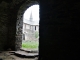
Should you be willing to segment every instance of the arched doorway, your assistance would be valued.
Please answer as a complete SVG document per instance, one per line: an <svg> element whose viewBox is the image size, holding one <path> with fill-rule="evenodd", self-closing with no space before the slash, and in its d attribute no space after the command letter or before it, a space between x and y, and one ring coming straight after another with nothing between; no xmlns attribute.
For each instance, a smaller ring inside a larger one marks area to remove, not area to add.
<svg viewBox="0 0 80 60"><path fill-rule="evenodd" d="M22 49L26 49L33 50L35 49L38 50L39 42L39 5L37 4L35 5L33 5L28 8L25 12L23 16L23 30L22 34L23 32L22 41Z"/></svg>
<svg viewBox="0 0 80 60"><path fill-rule="evenodd" d="M20 49L22 46L22 37L23 33L22 35L23 23L23 15L27 8L28 8L33 5L39 4L38 1L28 1L24 3L20 8L18 12L17 16L16 29L16 39L15 46L16 44L15 48L16 50L20 50Z"/></svg>

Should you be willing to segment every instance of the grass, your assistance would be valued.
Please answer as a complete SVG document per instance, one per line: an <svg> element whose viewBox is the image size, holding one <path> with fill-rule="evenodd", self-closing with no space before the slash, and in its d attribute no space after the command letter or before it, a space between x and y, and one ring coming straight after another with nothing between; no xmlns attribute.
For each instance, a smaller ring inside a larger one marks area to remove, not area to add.
<svg viewBox="0 0 80 60"><path fill-rule="evenodd" d="M37 49L39 44L39 42L37 41L23 41L22 44L22 48L34 49Z"/></svg>

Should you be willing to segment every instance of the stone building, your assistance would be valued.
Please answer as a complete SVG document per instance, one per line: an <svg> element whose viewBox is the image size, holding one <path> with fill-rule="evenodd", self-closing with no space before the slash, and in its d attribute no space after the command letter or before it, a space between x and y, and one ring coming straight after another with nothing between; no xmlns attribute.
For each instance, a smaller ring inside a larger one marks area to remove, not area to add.
<svg viewBox="0 0 80 60"><path fill-rule="evenodd" d="M80 2L76 0L0 0L0 51L6 50L10 48L13 50L20 50L22 42L22 36L23 20L23 15L25 10L32 5L39 4L40 6L40 14L39 31L39 60L66 60L70 59L71 60L75 59L76 60L80 59L79 53L80 51L80 35L79 37L80 31L80 25L79 27L80 23L79 21L80 19Z"/></svg>
<svg viewBox="0 0 80 60"><path fill-rule="evenodd" d="M35 34L36 32L39 33L39 23L35 21L33 21L33 18L32 13L31 11L30 18L29 20L25 19L26 21L25 23L23 20L23 40L36 40L39 39L35 37Z"/></svg>

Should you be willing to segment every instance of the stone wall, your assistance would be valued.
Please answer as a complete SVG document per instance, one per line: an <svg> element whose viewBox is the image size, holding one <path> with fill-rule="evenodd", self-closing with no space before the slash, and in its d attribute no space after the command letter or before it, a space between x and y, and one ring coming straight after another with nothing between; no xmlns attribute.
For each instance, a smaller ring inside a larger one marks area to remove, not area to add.
<svg viewBox="0 0 80 60"><path fill-rule="evenodd" d="M5 1L0 0L0 50L4 50L5 48L5 50L11 48L9 49L15 50L19 50L21 48L22 38L22 30L23 26L22 28L23 22L23 15L26 9L32 5L37 4L39 3L35 0L12 0L14 1L10 0L11 1L7 0L8 1L4 0Z"/></svg>
<svg viewBox="0 0 80 60"><path fill-rule="evenodd" d="M9 48L13 50L15 50L15 41L16 41L16 21L17 21L17 13L18 13L18 11L21 5L24 3L24 0L20 0L21 1L13 0L13 1L12 0L9 1L9 0L6 1L4 0L4 1L0 0L0 50L6 50L6 49L9 49ZM17 2L16 1L17 1Z"/></svg>
<svg viewBox="0 0 80 60"><path fill-rule="evenodd" d="M22 38L23 36L22 40L30 40L31 41L38 40L37 35L38 37L39 31L39 25L30 25L26 23L24 24L23 25L23 33L22 31L23 35ZM36 30L35 28L36 26Z"/></svg>
<svg viewBox="0 0 80 60"><path fill-rule="evenodd" d="M9 10L8 12L8 6L9 4L7 2L3 1L0 3L0 50L3 50L5 46L5 49L7 44L6 41L7 43L8 31L8 22L9 24L8 15Z"/></svg>

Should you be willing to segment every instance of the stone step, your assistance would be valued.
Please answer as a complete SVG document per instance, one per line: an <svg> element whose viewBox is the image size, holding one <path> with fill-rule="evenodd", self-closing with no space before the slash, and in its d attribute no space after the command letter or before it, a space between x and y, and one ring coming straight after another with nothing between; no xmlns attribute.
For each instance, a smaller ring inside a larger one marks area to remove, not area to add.
<svg viewBox="0 0 80 60"><path fill-rule="evenodd" d="M14 55L15 51L9 51L10 55Z"/></svg>
<svg viewBox="0 0 80 60"><path fill-rule="evenodd" d="M16 51L14 54L14 55L25 58L33 58L38 57L38 53L28 53L24 51Z"/></svg>
<svg viewBox="0 0 80 60"><path fill-rule="evenodd" d="M38 53L40 52L36 49L31 49L33 50L29 49L24 49L22 48L19 50L24 51L30 53Z"/></svg>

